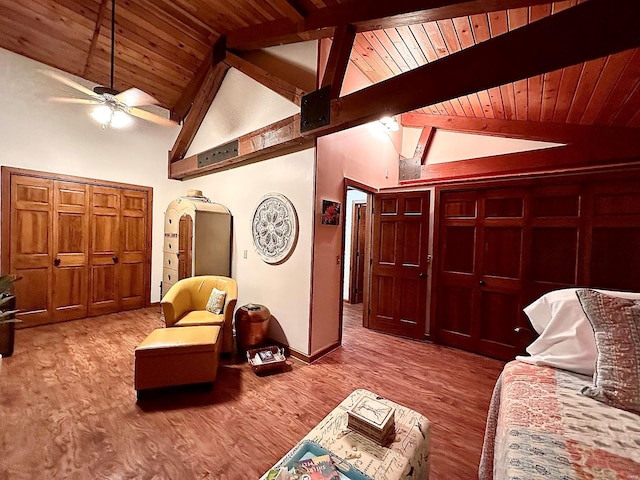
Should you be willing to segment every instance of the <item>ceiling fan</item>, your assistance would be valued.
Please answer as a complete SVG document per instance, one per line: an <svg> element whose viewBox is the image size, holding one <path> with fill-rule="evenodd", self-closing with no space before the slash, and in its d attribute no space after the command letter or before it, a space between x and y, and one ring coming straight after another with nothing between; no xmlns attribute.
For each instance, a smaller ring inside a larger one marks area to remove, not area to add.
<svg viewBox="0 0 640 480"><path fill-rule="evenodd" d="M49 100L66 103L97 105L90 115L101 124L103 129L110 127L121 128L129 124L133 116L165 126L174 126L178 124L169 119L137 107L149 105L156 105L160 104L154 97L136 88L131 88L121 92L114 90L115 40L115 0L112 1L111 36L111 58L110 87L97 86L92 90L70 79L51 70L43 71L44 74L85 94L92 98L53 97Z"/></svg>

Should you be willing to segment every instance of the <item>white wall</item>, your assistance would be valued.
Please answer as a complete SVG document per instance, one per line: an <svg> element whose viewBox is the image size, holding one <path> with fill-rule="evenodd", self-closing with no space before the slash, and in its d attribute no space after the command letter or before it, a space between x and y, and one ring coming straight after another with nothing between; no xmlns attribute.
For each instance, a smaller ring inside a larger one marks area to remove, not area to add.
<svg viewBox="0 0 640 480"><path fill-rule="evenodd" d="M182 191L181 183L167 179L167 153L171 148L179 131L178 127L162 127L137 119L125 130L104 130L89 116L90 106L49 102L49 96L82 97L81 93L42 74L38 70L51 68L42 64L0 48L0 135L0 165L148 186L153 188L151 301L159 301L160 295L159 287L162 277L163 218L165 206Z"/></svg>
<svg viewBox="0 0 640 480"><path fill-rule="evenodd" d="M204 195L228 207L233 217L232 275L238 282L238 307L251 302L266 305L274 317L271 322L269 336L288 345L300 353L309 354L309 331L314 191L315 148L185 181L183 190L194 188L202 190ZM192 155L227 142L249 132L298 112L298 107L234 69L230 69L187 155ZM299 232L297 244L292 255L281 265L270 265L262 261L255 252L251 232L251 222L254 211L262 196L271 192L283 194L294 204L299 222ZM289 55L293 62L315 69L316 59L316 42L274 48L276 53Z"/></svg>
<svg viewBox="0 0 640 480"><path fill-rule="evenodd" d="M351 243L353 223L353 209L355 203L364 203L367 199L367 194L359 190L350 190L347 191L347 198L344 212L345 214L345 232L344 255L344 263L343 267L344 273L343 299L348 300L349 296L350 282Z"/></svg>
<svg viewBox="0 0 640 480"><path fill-rule="evenodd" d="M539 141L519 139L455 132L439 129L435 133L426 160L428 164L440 163L519 152L556 147L563 144Z"/></svg>

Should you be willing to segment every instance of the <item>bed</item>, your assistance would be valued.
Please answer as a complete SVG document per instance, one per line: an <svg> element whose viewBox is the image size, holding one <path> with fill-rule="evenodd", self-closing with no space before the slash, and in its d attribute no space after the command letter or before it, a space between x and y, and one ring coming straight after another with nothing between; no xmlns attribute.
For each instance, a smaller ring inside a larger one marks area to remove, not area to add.
<svg viewBox="0 0 640 480"><path fill-rule="evenodd" d="M488 413L484 443L479 470L479 480L532 479L640 479L640 359L640 294L626 294L627 298L616 297L609 292L569 289L562 292L560 306L552 296L543 300L546 319L536 317L544 308L534 302L525 312L540 336L528 351L529 355L507 363L496 384ZM553 322L569 325L567 333ZM592 355L584 353L592 350Z"/></svg>

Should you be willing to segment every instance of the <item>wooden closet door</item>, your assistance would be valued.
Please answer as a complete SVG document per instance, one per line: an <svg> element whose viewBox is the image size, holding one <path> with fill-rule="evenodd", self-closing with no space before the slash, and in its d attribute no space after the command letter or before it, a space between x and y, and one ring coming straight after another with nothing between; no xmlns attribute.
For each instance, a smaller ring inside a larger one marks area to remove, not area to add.
<svg viewBox="0 0 640 480"><path fill-rule="evenodd" d="M372 273L371 277L369 326L376 330L417 339L424 339L426 330L427 275L428 263L429 205L429 192L415 192L411 193L378 194L374 196Z"/></svg>
<svg viewBox="0 0 640 480"><path fill-rule="evenodd" d="M524 190L510 189L496 189L488 191L448 192L442 194L440 203L439 256L439 271L434 339L448 345L506 360L515 357L517 340L513 329L519 324L522 313L525 239L524 235L526 194Z"/></svg>
<svg viewBox="0 0 640 480"><path fill-rule="evenodd" d="M53 180L17 175L11 176L11 218L10 245L11 273L23 278L15 284L16 308L20 310L16 317L23 321L22 327L51 323L52 300L50 290L53 261L52 250L52 220L54 196Z"/></svg>
<svg viewBox="0 0 640 480"><path fill-rule="evenodd" d="M474 325L474 315L477 315L478 275L476 240L478 235L479 195L475 192L443 192L440 198L439 252L437 256L439 269L437 289L437 297L434 327L431 332L432 338L437 342L475 352L477 329Z"/></svg>
<svg viewBox="0 0 640 480"><path fill-rule="evenodd" d="M89 247L89 207L88 188L87 184L55 181L54 186L53 250L53 273L52 277L53 315L55 321L69 320L86 317L88 313L88 269Z"/></svg>
<svg viewBox="0 0 640 480"><path fill-rule="evenodd" d="M89 315L97 315L119 311L119 287L117 266L119 261L119 248L121 236L120 227L120 206L121 198L119 189L99 186L91 186L90 249L89 261L90 279Z"/></svg>
<svg viewBox="0 0 640 480"><path fill-rule="evenodd" d="M477 301L474 306L474 327L472 331L476 352L501 359L511 359L517 354L516 349L517 338L514 329L519 324L523 306L524 258L529 252L525 247L524 228L525 223L526 191L522 189L497 189L484 192L479 207L480 226L476 245L477 267Z"/></svg>
<svg viewBox="0 0 640 480"><path fill-rule="evenodd" d="M116 266L117 292L122 310L140 308L145 305L145 293L148 289L145 284L146 277L145 272L147 254L146 217L147 196L145 192L133 190L122 190L120 198L120 244L116 254L118 258Z"/></svg>

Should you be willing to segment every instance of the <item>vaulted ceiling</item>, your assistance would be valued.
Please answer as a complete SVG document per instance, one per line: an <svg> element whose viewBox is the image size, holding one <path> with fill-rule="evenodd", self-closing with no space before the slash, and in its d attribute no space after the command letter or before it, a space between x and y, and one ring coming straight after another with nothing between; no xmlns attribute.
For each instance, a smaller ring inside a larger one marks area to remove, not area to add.
<svg viewBox="0 0 640 480"><path fill-rule="evenodd" d="M375 83L437 60L584 2L580 0L569 0L550 4L535 0L417 1L397 0L391 8L360 0L177 0L117 0L115 20L115 89L122 90L134 86L153 95L168 109L184 114L188 108L179 106L192 101L211 63L212 44L221 36L226 37L226 47L236 53L270 45L333 36L335 26L353 24L356 33L349 60ZM640 127L640 49L635 48L597 58L423 107L422 112L439 115ZM96 83L110 85L111 0L0 0L0 46ZM476 72L469 70L466 75L473 76Z"/></svg>
<svg viewBox="0 0 640 480"><path fill-rule="evenodd" d="M548 0L395 0L389 3L360 0L81 0L0 0L0 46L96 83L110 87L112 44L115 53L114 88L121 91L134 86L156 97L182 127L169 155L169 178L187 178L311 146L318 137L400 113L405 126L454 129L495 135L518 136L566 143L575 137L592 139L588 146L583 140L570 147L600 158L637 158L640 141L640 33L640 2L627 0L566 0L549 4ZM206 152L186 157L187 151L227 73L232 66L300 106L300 112ZM316 85L289 78L285 68L258 61L260 48L318 39L331 40L326 65L321 65ZM349 62L373 82L370 87L345 95L339 95ZM420 159L414 158L410 178L420 178Z"/></svg>

